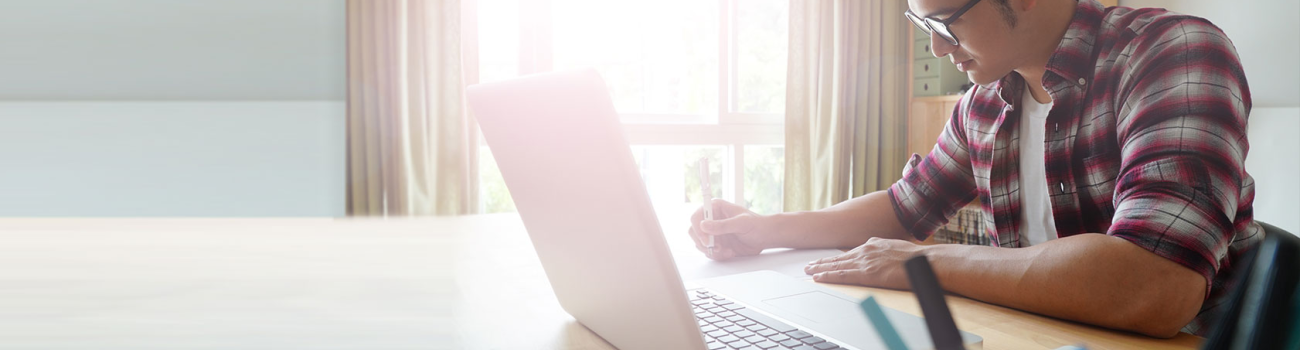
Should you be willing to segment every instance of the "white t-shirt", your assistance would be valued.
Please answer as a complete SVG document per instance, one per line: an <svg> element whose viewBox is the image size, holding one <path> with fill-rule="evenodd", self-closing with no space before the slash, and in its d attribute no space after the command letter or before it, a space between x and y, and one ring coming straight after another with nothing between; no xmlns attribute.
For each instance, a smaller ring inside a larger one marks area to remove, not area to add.
<svg viewBox="0 0 1300 350"><path fill-rule="evenodd" d="M1045 170L1045 160L1044 147L1047 117L1054 103L1041 104L1034 99L1027 85L1022 98L1020 135L1019 139L1020 159L1019 173L1022 216L1021 221L1022 247L1036 245L1058 237L1054 221Z"/></svg>

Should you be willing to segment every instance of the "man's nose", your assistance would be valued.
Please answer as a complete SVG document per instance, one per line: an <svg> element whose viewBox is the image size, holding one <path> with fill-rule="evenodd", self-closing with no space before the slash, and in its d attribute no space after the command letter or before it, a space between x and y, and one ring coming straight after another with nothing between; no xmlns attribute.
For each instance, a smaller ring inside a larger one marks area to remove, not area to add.
<svg viewBox="0 0 1300 350"><path fill-rule="evenodd" d="M957 46L951 44L945 39L941 37L936 33L932 33L930 36L931 53L936 57L943 57L950 54L956 50Z"/></svg>

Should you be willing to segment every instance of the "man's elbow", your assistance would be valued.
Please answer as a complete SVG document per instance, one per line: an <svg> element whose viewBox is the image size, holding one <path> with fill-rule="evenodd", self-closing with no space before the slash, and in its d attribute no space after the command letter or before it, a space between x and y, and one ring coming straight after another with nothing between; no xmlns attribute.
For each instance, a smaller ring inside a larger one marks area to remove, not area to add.
<svg viewBox="0 0 1300 350"><path fill-rule="evenodd" d="M1170 338L1175 336L1198 315L1204 299L1206 286L1204 278L1188 269L1192 276L1184 278L1174 278L1166 283L1154 283L1139 297L1133 299L1129 309L1131 310L1121 322L1130 330L1149 336L1161 338Z"/></svg>
<svg viewBox="0 0 1300 350"><path fill-rule="evenodd" d="M1146 321L1130 330L1149 336L1159 338L1172 338L1181 332L1182 328L1188 324L1192 319L1192 317L1185 318L1172 316L1164 316L1162 317L1154 317L1150 320Z"/></svg>

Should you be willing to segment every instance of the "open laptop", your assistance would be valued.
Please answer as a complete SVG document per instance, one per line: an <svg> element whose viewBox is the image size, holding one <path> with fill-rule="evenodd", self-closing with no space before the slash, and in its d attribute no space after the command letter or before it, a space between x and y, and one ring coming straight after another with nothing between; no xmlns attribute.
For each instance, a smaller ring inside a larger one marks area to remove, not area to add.
<svg viewBox="0 0 1300 350"><path fill-rule="evenodd" d="M474 85L468 88L468 101L493 154L561 307L578 321L619 349L881 349L885 346L858 307L857 300L817 285L765 270L686 283L681 280L605 84L596 71L587 69L526 76L511 80ZM933 348L923 319L891 309L884 310L910 350ZM979 337L962 331L964 344L979 346Z"/></svg>

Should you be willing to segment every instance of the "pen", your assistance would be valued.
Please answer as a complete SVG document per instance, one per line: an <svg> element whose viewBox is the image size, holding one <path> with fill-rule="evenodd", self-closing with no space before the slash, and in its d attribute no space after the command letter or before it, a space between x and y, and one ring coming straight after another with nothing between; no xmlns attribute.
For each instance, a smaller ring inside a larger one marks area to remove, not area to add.
<svg viewBox="0 0 1300 350"><path fill-rule="evenodd" d="M713 209L711 205L712 195L709 176L708 157L702 157L699 161L699 179L701 187L703 204L704 220L713 220ZM715 240L712 235L708 235L706 246L708 250L708 255L712 257L715 244Z"/></svg>

